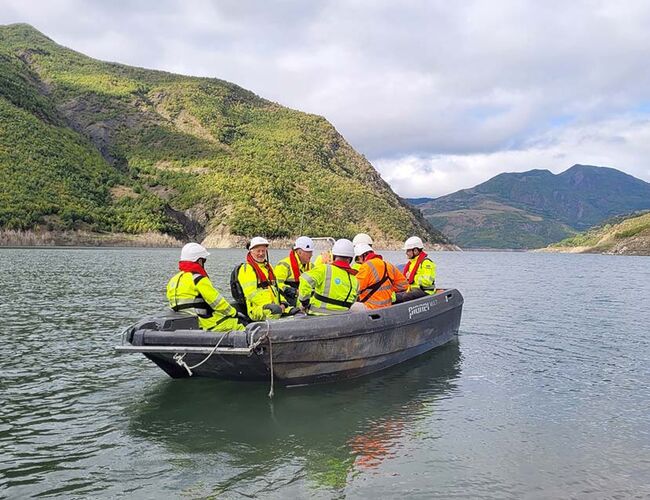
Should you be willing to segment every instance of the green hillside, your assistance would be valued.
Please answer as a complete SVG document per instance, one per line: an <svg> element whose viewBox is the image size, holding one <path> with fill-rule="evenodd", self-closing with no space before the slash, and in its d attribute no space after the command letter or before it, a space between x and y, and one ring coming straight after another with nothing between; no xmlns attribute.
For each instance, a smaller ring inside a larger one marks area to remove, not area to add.
<svg viewBox="0 0 650 500"><path fill-rule="evenodd" d="M0 174L6 187L0 193L0 228L101 231L134 233L161 232L183 239L204 239L215 246L256 234L287 239L304 232L314 235L350 236L363 229L383 241L401 240L416 233L433 242L445 242L444 236L432 229L419 213L397 197L365 158L356 152L324 118L291 110L263 99L231 83L215 79L189 77L98 61L58 45L28 25L0 26Z"/></svg>
<svg viewBox="0 0 650 500"><path fill-rule="evenodd" d="M484 200L470 207L451 211L435 212L429 208L421 210L434 227L438 228L452 240L462 246L470 248L490 248L503 249L536 248L546 245L550 241L555 241L576 233L571 227L556 221L545 219L539 216L511 206L488 200Z"/></svg>
<svg viewBox="0 0 650 500"><path fill-rule="evenodd" d="M638 255L650 255L650 212L624 217L614 218L601 225L570 238L565 239L552 245L544 250L555 251L563 251L585 253L604 253Z"/></svg>
<svg viewBox="0 0 650 500"><path fill-rule="evenodd" d="M472 248L540 248L567 237L617 215L650 208L650 184L612 168L581 165L576 165L557 175L547 170L534 170L518 173L502 173L477 186L434 199L420 198L411 201L435 227L442 231L461 247Z"/></svg>

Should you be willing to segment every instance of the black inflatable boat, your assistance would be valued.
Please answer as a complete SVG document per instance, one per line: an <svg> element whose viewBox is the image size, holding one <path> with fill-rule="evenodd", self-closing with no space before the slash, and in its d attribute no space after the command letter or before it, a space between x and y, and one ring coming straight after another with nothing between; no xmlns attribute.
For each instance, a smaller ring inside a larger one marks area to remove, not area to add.
<svg viewBox="0 0 650 500"><path fill-rule="evenodd" d="M319 383L351 378L378 371L412 358L450 341L458 333L463 303L463 296L454 288L432 295L378 310L323 316L296 316L284 319L249 324L244 331L212 332L200 330L195 317L171 311L143 319L124 331L121 345L115 348L120 352L141 352L173 378L195 376L237 380L268 380L272 375L277 383L288 386Z"/></svg>

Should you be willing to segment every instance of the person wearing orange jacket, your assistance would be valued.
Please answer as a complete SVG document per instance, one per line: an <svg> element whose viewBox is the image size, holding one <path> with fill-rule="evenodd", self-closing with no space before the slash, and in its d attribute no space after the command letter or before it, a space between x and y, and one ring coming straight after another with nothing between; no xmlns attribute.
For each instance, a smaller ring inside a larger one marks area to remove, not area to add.
<svg viewBox="0 0 650 500"><path fill-rule="evenodd" d="M409 287L408 281L399 269L390 263L383 260L381 255L376 254L370 246L366 244L355 245L355 257L359 257L361 264L360 268L356 276L359 283L359 294L357 300L363 303L369 309L377 309L391 306L395 299L395 294L407 291Z"/></svg>

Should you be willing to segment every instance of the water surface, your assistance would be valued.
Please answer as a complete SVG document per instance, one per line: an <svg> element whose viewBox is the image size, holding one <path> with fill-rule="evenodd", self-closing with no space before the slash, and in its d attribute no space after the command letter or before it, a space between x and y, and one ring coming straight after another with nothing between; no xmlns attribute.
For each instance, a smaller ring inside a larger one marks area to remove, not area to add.
<svg viewBox="0 0 650 500"><path fill-rule="evenodd" d="M648 257L476 252L432 254L438 265L439 285L458 288L466 296L459 341L383 373L343 383L291 389L277 388L274 400L267 399L267 383L237 383L198 379L172 380L141 355L113 353L121 329L142 316L164 307L164 285L175 271L178 250L124 249L0 249L2 334L0 352L0 496L101 496L269 498L307 497L328 498L398 497L451 498L646 497L650 495L650 265ZM223 292L233 264L243 257L239 250L215 250L206 267ZM395 262L405 260L400 253L385 253ZM274 251L274 260L285 252Z"/></svg>

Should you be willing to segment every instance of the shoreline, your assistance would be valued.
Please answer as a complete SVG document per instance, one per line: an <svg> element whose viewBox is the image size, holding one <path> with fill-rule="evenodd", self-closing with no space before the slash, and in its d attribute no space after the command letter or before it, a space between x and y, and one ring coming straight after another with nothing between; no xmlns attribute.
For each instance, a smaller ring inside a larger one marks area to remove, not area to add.
<svg viewBox="0 0 650 500"><path fill-rule="evenodd" d="M42 231L0 230L0 248L95 248L99 247L112 248L181 248L185 242L161 233L130 234L124 233L99 233L83 231ZM248 238L231 235L225 237L207 237L201 243L209 249L244 249ZM401 250L404 242L395 240L377 240L374 245L380 250ZM287 249L292 247L294 239L285 238L269 239L271 249ZM425 244L426 251L463 251L458 246L451 244L436 244Z"/></svg>
<svg viewBox="0 0 650 500"><path fill-rule="evenodd" d="M101 233L85 231L66 231L0 230L0 248L137 248L181 248L185 242L162 233L129 234L125 233ZM642 244L639 248L626 242L613 248L581 246L571 247L547 247L535 249L504 249L470 248L464 249L452 244L425 244L425 251L488 252L579 254L625 255L648 256L650 252ZM248 238L227 234L211 234L200 243L210 249L244 249ZM377 239L374 246L380 251L401 251L403 242L394 240L383 240ZM288 249L292 247L294 240L287 238L269 238L271 249Z"/></svg>
<svg viewBox="0 0 650 500"><path fill-rule="evenodd" d="M130 234L124 233L101 233L82 231L44 231L0 230L0 248L41 248L64 247L123 247L170 248L182 246L182 242L168 235L157 233Z"/></svg>

